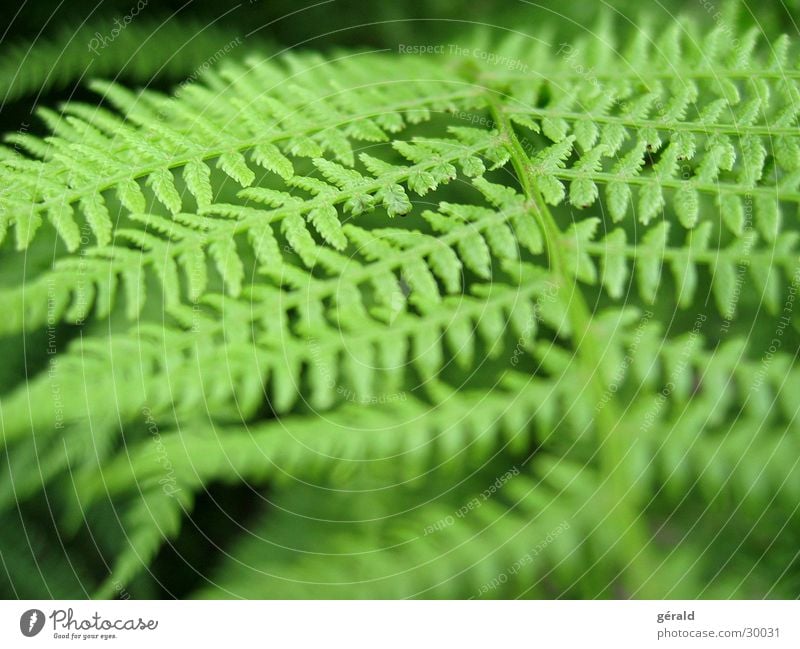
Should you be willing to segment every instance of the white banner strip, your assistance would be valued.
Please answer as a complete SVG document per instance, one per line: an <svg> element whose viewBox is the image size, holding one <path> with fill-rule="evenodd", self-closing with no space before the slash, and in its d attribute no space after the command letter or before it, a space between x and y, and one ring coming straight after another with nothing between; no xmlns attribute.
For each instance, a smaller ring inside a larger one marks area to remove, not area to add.
<svg viewBox="0 0 800 649"><path fill-rule="evenodd" d="M211 601L195 602L130 600L109 602L0 601L0 647L97 646L148 648L198 646L249 647L281 647L399 649L434 647L468 648L565 646L642 647L800 647L800 602L792 601L373 601L352 602L332 601Z"/></svg>

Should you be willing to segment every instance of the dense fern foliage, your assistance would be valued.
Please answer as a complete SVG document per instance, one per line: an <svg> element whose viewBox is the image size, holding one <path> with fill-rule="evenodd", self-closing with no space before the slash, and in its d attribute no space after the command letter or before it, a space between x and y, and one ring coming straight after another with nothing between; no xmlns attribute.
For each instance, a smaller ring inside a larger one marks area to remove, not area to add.
<svg viewBox="0 0 800 649"><path fill-rule="evenodd" d="M11 132L0 155L1 342L8 359L0 402L0 588L7 597L794 597L800 584L797 543L800 472L798 328L800 161L800 56L794 38L755 29L730 5L719 18L639 19L634 29L609 11L590 31L480 31L455 43L403 46L394 52L294 50L270 57L242 44L172 91L136 90L106 79L90 82L97 101L72 101L38 112L47 133Z"/></svg>

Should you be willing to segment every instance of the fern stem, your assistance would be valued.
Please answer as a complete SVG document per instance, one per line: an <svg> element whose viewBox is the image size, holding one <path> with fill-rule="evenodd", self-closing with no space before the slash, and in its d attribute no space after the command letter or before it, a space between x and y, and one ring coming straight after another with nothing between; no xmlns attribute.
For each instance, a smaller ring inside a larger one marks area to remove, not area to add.
<svg viewBox="0 0 800 649"><path fill-rule="evenodd" d="M656 254L665 261L684 260L697 263L712 264L726 258L735 263L750 264L760 261L774 265L788 265L797 262L797 256L790 254L776 254L772 249L746 250L733 250L722 248L718 250L702 251L683 248L658 248ZM654 254L651 248L634 245L614 245L601 242L581 242L580 250L594 256L605 256L610 253L617 254L633 259L640 258L644 255L650 255ZM564 245L569 246L574 245L574 241L568 238L564 238Z"/></svg>
<svg viewBox="0 0 800 649"><path fill-rule="evenodd" d="M607 405L597 413L595 423L598 434L598 452L601 471L607 476L607 504L617 523L618 541L613 545L619 545L629 564L623 568L627 588L645 597L651 592L648 586L652 566L657 565L650 549L647 531L642 527L636 506L635 481L631 478L626 460L631 441L628 437L613 394L606 400L608 393L600 371L603 343L594 337L591 330L591 312L577 286L569 298L568 314L573 331L576 354L584 369L587 385L581 388L591 390L598 402L605 399ZM531 204L531 213L544 233L546 251L551 269L563 286L568 285L570 279L565 258L560 247L563 234L537 187L532 164L508 117L497 103L488 98L489 108L507 147L516 176Z"/></svg>
<svg viewBox="0 0 800 649"><path fill-rule="evenodd" d="M757 78L780 80L800 79L800 71L788 69L784 70L763 68L757 69L740 68L736 69L704 70L688 69L682 70L676 69L660 72L648 70L634 71L623 73L617 71L605 73L601 72L593 72L590 78L599 80L618 81L628 80L644 84L652 80L703 80L716 81L720 79L732 79L747 80ZM555 79L560 83L566 80L585 81L587 77L586 73L573 72L567 69L553 69L536 73L526 72L522 74L511 72L490 72L480 75L478 81L488 84L496 85L503 82L518 81L531 82L533 76L549 81Z"/></svg>
<svg viewBox="0 0 800 649"><path fill-rule="evenodd" d="M515 107L507 107L504 112L512 115L517 114L533 115L538 117L570 120L574 121L588 119L596 123L611 124L616 124L638 129L645 128L653 128L660 131L679 132L689 132L703 134L719 133L740 136L749 134L753 135L774 136L797 136L799 132L798 128L786 127L758 126L729 124L705 123L697 121L669 122L654 120L640 120L590 112L579 112L552 110L547 108Z"/></svg>
<svg viewBox="0 0 800 649"><path fill-rule="evenodd" d="M551 174L555 177L566 180L581 179L587 179L604 184L619 182L630 185L646 186L655 183L666 189L679 189L690 188L701 192L715 195L730 194L748 196L763 196L777 200L789 202L800 202L800 192L784 192L778 185L753 187L746 185L721 182L711 183L698 183L693 180L684 180L673 178L650 176L635 176L601 172L594 172L582 170L578 171L563 169L557 169Z"/></svg>

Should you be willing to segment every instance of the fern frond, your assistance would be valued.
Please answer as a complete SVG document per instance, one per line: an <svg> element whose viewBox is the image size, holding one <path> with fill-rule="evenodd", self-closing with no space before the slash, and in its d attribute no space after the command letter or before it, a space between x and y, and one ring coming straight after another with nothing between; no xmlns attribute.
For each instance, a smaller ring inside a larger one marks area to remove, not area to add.
<svg viewBox="0 0 800 649"><path fill-rule="evenodd" d="M145 442L133 451L133 462L126 462L120 457L98 472L96 467L85 472L77 490L81 508L90 508L99 498L118 498L152 484L152 495L135 505L126 520L143 535L125 551L107 584L128 581L135 570L145 567L156 543L177 532L175 516L190 502L191 495L209 482L224 480L231 471L255 485L271 481L282 484L300 479L313 480L332 475L344 485L368 463L414 474L423 474L443 456L449 472L466 464L481 466L488 449L499 447L519 452L531 443L525 431L533 417L545 435L555 414L546 406L547 385L520 375L507 378L503 387L487 395L476 392L461 395L441 386L451 397L439 407L430 410L425 402L404 392L389 396L386 404L370 405L384 398L360 396L333 412L324 424L314 417L300 416L248 430L213 430L195 422L190 438L179 432L160 432L155 456L153 442ZM169 490L164 479L164 457L169 461ZM546 404L532 411L531 404L539 400ZM207 458L206 464L198 464L199 458ZM509 396L515 400L510 408Z"/></svg>

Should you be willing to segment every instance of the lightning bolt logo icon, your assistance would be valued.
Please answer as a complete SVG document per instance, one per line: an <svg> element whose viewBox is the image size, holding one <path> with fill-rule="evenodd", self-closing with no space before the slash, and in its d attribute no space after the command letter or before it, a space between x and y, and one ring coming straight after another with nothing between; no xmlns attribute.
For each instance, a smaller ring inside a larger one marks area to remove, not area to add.
<svg viewBox="0 0 800 649"><path fill-rule="evenodd" d="M27 637L33 637L43 630L45 622L45 617L43 612L38 609L29 609L22 614L20 618L20 630L23 635Z"/></svg>

